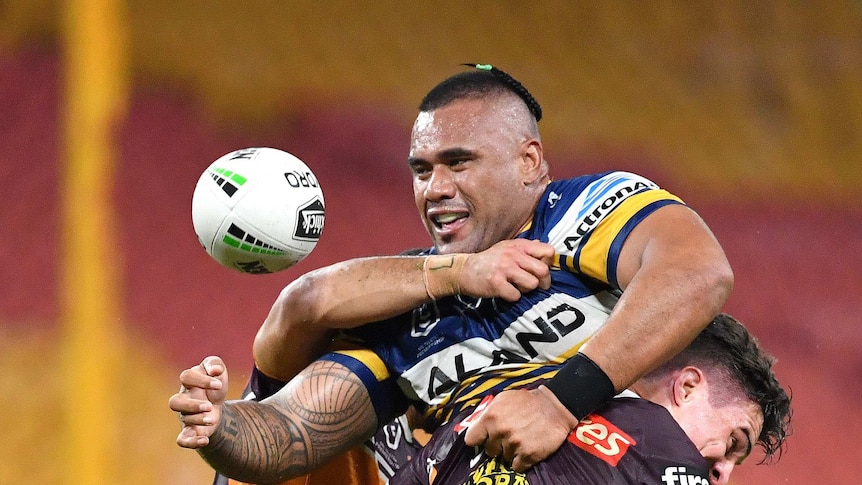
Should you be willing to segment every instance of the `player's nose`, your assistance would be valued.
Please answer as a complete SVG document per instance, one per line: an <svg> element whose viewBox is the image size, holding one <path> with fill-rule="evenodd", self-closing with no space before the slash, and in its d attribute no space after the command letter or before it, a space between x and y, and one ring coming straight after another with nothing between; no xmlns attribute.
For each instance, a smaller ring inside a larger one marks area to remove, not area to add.
<svg viewBox="0 0 862 485"><path fill-rule="evenodd" d="M710 485L727 485L729 482L731 473L735 465L734 461L726 460L721 460L713 464L710 470Z"/></svg>
<svg viewBox="0 0 862 485"><path fill-rule="evenodd" d="M430 179L429 179L425 189L425 200L436 201L453 198L456 192L456 186L450 169L444 165L436 165L432 170Z"/></svg>

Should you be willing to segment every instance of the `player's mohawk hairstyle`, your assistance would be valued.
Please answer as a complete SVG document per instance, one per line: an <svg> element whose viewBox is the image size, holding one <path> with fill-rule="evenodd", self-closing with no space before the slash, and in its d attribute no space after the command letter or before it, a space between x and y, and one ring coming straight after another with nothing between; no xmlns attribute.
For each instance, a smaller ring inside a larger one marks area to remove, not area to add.
<svg viewBox="0 0 862 485"><path fill-rule="evenodd" d="M518 81L506 72L487 64L478 64L466 63L461 65L472 67L477 70L457 74L445 80L433 88L423 99L419 107L420 111L428 111L442 107L458 99L480 96L497 91L508 91L517 95L525 104L537 122L542 118L542 109L540 105L528 90Z"/></svg>

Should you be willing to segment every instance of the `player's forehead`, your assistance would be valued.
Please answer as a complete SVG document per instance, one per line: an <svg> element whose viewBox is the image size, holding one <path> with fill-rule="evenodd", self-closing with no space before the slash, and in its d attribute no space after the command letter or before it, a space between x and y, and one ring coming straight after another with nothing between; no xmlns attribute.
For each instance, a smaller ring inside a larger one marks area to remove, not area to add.
<svg viewBox="0 0 862 485"><path fill-rule="evenodd" d="M432 110L420 112L415 120L411 136L411 157L423 157L432 156L437 151L460 147L471 149L478 149L484 145L501 143L512 131L512 126L515 121L511 115L507 115L507 100L498 96L488 98L469 98L456 100L442 107Z"/></svg>

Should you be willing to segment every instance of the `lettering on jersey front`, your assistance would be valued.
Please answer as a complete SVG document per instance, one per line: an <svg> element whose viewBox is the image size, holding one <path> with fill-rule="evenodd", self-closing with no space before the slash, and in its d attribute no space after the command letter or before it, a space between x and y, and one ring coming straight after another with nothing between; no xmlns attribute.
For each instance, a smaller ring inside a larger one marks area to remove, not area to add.
<svg viewBox="0 0 862 485"><path fill-rule="evenodd" d="M466 370L464 360L464 354L459 354L454 357L455 371L455 380L453 380L443 372L440 368L436 367L432 368L431 374L429 382L428 394L432 396L438 396L442 394L447 393L455 389L458 383L476 374L482 370L482 367Z"/></svg>
<svg viewBox="0 0 862 485"><path fill-rule="evenodd" d="M709 485L709 480L706 478L701 476L688 473L686 467L678 466L671 466L665 468L664 472L660 478L665 485Z"/></svg>
<svg viewBox="0 0 862 485"><path fill-rule="evenodd" d="M481 333L460 341L459 345L448 345L434 334L429 328L440 319L435 313L414 313L412 335L427 334L430 339L419 346L420 360L401 374L410 383L420 399L432 405L440 402L467 379L480 373L491 372L517 367L530 362L559 362L576 350L578 345L588 338L606 321L610 309L594 296L579 299L564 293L555 293L533 305L509 323L485 322L486 326L502 325L502 335L493 340L482 337ZM466 324L477 325L474 321L467 319Z"/></svg>
<svg viewBox="0 0 862 485"><path fill-rule="evenodd" d="M599 415L591 414L581 421L568 437L569 442L613 466L617 465L620 460L627 452L630 446L634 446L636 441L612 423Z"/></svg>
<svg viewBox="0 0 862 485"><path fill-rule="evenodd" d="M646 179L640 179L630 180L626 179L624 184L611 193L603 194L603 198L588 202L585 206L585 212L579 215L573 228L574 234L564 238L564 244L569 251L574 251L582 238L598 226L601 221L627 198L632 195L648 189L658 188L653 184L647 183Z"/></svg>
<svg viewBox="0 0 862 485"><path fill-rule="evenodd" d="M464 485L529 485L526 474L513 471L503 462L493 458L478 466L475 470L472 471Z"/></svg>
<svg viewBox="0 0 862 485"><path fill-rule="evenodd" d="M564 337L581 326L585 321L585 316L580 310L565 303L563 303L547 312L546 318L538 318L533 321L541 332L535 333L523 332L516 334L516 338L524 350L531 358L535 357L539 354L530 342L555 342ZM569 320L569 323L562 323L561 318Z"/></svg>

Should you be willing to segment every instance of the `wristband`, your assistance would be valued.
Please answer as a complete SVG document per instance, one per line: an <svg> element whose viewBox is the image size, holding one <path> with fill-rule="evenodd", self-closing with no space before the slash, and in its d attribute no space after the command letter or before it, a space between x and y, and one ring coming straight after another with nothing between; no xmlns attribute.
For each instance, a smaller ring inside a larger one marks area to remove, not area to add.
<svg viewBox="0 0 862 485"><path fill-rule="evenodd" d="M580 420L615 396L614 385L606 373L585 354L577 353L564 364L557 374L543 384L549 389L575 418Z"/></svg>
<svg viewBox="0 0 862 485"><path fill-rule="evenodd" d="M439 255L427 256L424 261L422 270L423 274L423 281L427 296L433 300L447 296L456 295L460 293L460 283L461 273L465 265L468 254L452 254L448 255Z"/></svg>

